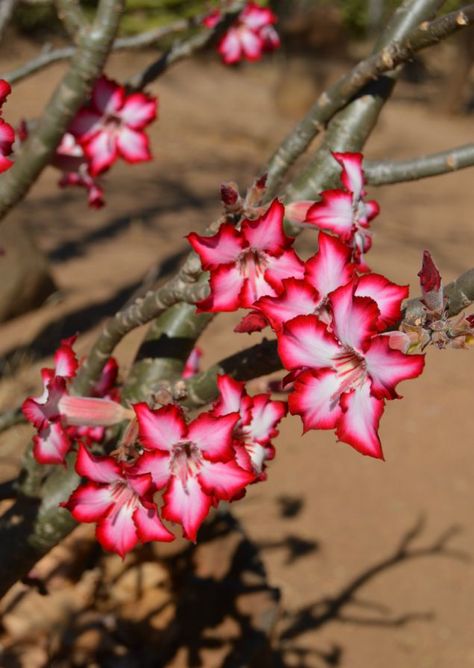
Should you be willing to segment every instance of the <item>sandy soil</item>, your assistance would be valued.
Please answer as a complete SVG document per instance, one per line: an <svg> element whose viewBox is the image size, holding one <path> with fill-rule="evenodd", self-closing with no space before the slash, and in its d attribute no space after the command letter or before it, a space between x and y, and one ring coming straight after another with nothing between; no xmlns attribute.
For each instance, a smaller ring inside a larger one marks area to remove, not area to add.
<svg viewBox="0 0 474 668"><path fill-rule="evenodd" d="M472 396L473 352L429 352L424 377L403 387L404 400L388 405L381 427L386 463L365 459L346 445L337 444L332 433L313 432L301 437L299 420L286 420L277 441L277 457L270 467L268 483L255 486L234 510L252 539L259 545L271 584L282 589L282 613L274 665L410 668L439 668L474 665L473 611L474 575L471 560L474 550L472 514L474 468ZM50 260L60 292L41 309L1 327L0 352L8 362L6 369L19 368L14 378L3 381L0 391L4 407L14 406L23 393L37 383L36 372L62 336L81 331L78 349L86 352L102 319L120 306L136 288L149 267L186 248L183 236L192 229L201 230L219 209L218 188L221 181L233 179L245 188L293 121L281 115L275 102L276 66L271 64L233 71L206 62L178 66L151 89L160 96L160 120L151 130L156 161L130 169L120 164L107 179L107 207L98 213L87 209L83 193L56 189L57 174L49 169L11 216L27 221ZM382 213L376 224L371 266L399 282L415 284L423 248L431 248L447 282L472 265L474 243L472 169L457 174L371 192L381 203ZM406 85L386 110L365 152L369 158L401 158L473 141L473 119L436 116L431 106ZM17 87L4 111L7 119L38 113L62 72L60 65ZM215 320L204 343L206 364L248 344L249 339L228 335L233 315ZM10 432L2 441L2 479L12 474L27 427ZM109 73L123 79L144 63L144 56L114 57ZM126 368L142 333L137 332L120 346L119 355ZM2 58L1 67L10 68L17 55Z"/></svg>

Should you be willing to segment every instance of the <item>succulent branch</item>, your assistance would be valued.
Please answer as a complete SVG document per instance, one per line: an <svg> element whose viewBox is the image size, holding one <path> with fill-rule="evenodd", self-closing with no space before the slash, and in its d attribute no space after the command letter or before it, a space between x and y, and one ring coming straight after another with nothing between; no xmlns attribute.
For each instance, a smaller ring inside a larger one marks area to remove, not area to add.
<svg viewBox="0 0 474 668"><path fill-rule="evenodd" d="M400 161L364 162L364 170L368 183L375 186L405 182L445 174L474 166L474 144L471 143L445 151Z"/></svg>

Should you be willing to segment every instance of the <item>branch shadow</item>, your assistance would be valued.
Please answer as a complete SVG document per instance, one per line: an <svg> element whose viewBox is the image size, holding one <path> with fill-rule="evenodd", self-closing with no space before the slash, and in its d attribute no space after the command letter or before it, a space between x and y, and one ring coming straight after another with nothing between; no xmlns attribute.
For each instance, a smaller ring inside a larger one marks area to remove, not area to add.
<svg viewBox="0 0 474 668"><path fill-rule="evenodd" d="M420 547L412 545L422 534L426 525L425 517L420 517L412 528L405 533L392 553L385 558L373 564L357 575L335 595L323 597L308 605L294 612L285 612L278 645L273 655L273 665L283 668L289 656L302 663L292 665L305 666L305 662L310 654L317 656L322 661L322 665L333 666L341 665L342 651L340 647L334 646L327 652L314 651L298 645L295 641L308 632L317 631L327 624L335 622L347 624L377 627L402 627L413 622L433 620L435 616L433 611L398 614L394 614L390 608L377 602L366 600L359 595L369 582L393 568L416 559L439 556L466 561L472 558L467 553L450 547L450 542L462 529L457 526L450 527L432 542ZM353 607L355 612L347 609Z"/></svg>

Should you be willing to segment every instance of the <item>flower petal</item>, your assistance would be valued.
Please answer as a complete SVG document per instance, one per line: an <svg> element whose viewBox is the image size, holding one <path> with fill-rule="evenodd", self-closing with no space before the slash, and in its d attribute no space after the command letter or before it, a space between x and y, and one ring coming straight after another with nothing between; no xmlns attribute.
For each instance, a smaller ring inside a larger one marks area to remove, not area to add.
<svg viewBox="0 0 474 668"><path fill-rule="evenodd" d="M125 89L114 81L103 75L95 83L92 93L92 102L96 109L104 115L116 113L123 105L125 94Z"/></svg>
<svg viewBox="0 0 474 668"><path fill-rule="evenodd" d="M314 225L321 229L328 230L339 236L342 240L347 242L351 239L353 228L352 194L341 190L330 190L320 193L320 201L315 203L308 211L304 225L310 224Z"/></svg>
<svg viewBox="0 0 474 668"><path fill-rule="evenodd" d="M282 279L289 278L302 279L304 275L304 264L293 250L286 250L278 257L273 259L269 267L265 273L265 279L277 292L283 289ZM268 290L266 294L272 294Z"/></svg>
<svg viewBox="0 0 474 668"><path fill-rule="evenodd" d="M249 484L255 479L254 474L241 468L233 460L225 463L221 462L214 463L208 462L204 462L198 474L199 481L203 489L207 494L215 496L220 500L230 500L238 494Z"/></svg>
<svg viewBox="0 0 474 668"><path fill-rule="evenodd" d="M248 428L252 438L262 444L267 442L278 435L276 427L279 422L287 414L287 406L285 402L271 400L270 395L266 394L261 394L252 397L253 403L251 411L252 418Z"/></svg>
<svg viewBox="0 0 474 668"><path fill-rule="evenodd" d="M118 156L116 140L115 136L106 130L101 130L88 141L84 145L84 151L90 162L90 171L92 176L96 176L110 168L117 159Z"/></svg>
<svg viewBox="0 0 474 668"><path fill-rule="evenodd" d="M379 310L375 301L367 297L354 297L355 285L350 283L332 292L329 297L332 309L334 324L334 333L342 344L360 352L364 350L369 340L377 331L376 326L379 316Z"/></svg>
<svg viewBox="0 0 474 668"><path fill-rule="evenodd" d="M222 59L225 64L233 64L239 61L242 56L242 49L241 42L239 38L239 34L236 28L230 28L223 36L218 45L218 51Z"/></svg>
<svg viewBox="0 0 474 668"><path fill-rule="evenodd" d="M267 211L257 220L243 220L241 229L243 237L253 249L266 252L271 255L279 255L293 243L293 239L289 237L284 233L283 224L285 208L279 200L274 199Z"/></svg>
<svg viewBox="0 0 474 668"><path fill-rule="evenodd" d="M239 255L242 251L245 245L238 231L231 224L225 223L220 226L217 233L212 236L202 236L195 233L188 234L187 238L194 250L200 257L202 265L205 270L216 269L219 265L232 263L236 261Z"/></svg>
<svg viewBox="0 0 474 668"><path fill-rule="evenodd" d="M38 435L33 437L33 454L36 460L42 464L57 464L64 463L65 457L71 446L70 441L65 430L59 422L54 422L49 424L39 431Z"/></svg>
<svg viewBox="0 0 474 668"><path fill-rule="evenodd" d="M218 416L225 415L231 413L240 412L242 400L245 393L244 390L244 383L238 381L227 375L217 375L217 383L219 394L219 398L213 408L213 413Z"/></svg>
<svg viewBox="0 0 474 668"><path fill-rule="evenodd" d="M333 363L333 357L339 353L341 349L333 335L328 332L326 327L317 317L311 316L299 316L288 323L284 326L282 332L278 337L278 349L280 357L285 367L290 370L305 367L315 368L324 367L331 367Z"/></svg>
<svg viewBox="0 0 474 668"><path fill-rule="evenodd" d="M79 446L75 467L76 472L80 475L96 483L109 483L123 479L122 471L118 463L111 457L97 457L91 454L82 443Z"/></svg>
<svg viewBox="0 0 474 668"><path fill-rule="evenodd" d="M120 118L131 128L138 130L142 129L149 124L156 118L157 108L157 99L138 92L127 96L125 101L119 113Z"/></svg>
<svg viewBox="0 0 474 668"><path fill-rule="evenodd" d="M318 237L319 247L318 252L311 258L306 263L305 277L319 293L321 299L324 299L329 293L342 286L348 283L354 275L355 269L354 265L350 263L351 255L351 249L335 237L320 232Z"/></svg>
<svg viewBox="0 0 474 668"><path fill-rule="evenodd" d="M398 397L394 387L401 381L417 377L422 373L425 361L424 355L407 355L398 350L394 350L390 345L390 336L376 336L372 340L365 354L367 370L372 380L372 393L378 398L394 399Z"/></svg>
<svg viewBox="0 0 474 668"><path fill-rule="evenodd" d="M150 473L154 485L157 490L164 488L168 482L171 476L170 467L170 455L161 451L155 451L151 452L145 452L136 461L132 469L133 473L140 474Z"/></svg>
<svg viewBox="0 0 474 668"><path fill-rule="evenodd" d="M227 415L214 417L208 413L201 413L194 421L189 424L188 431L188 439L193 443L201 450L204 457L210 461L227 461L233 456L232 443L232 432L240 417L238 413L231 413Z"/></svg>
<svg viewBox="0 0 474 668"><path fill-rule="evenodd" d="M153 541L170 542L176 538L162 523L159 517L157 509L155 505L151 503L144 503L139 503L133 514L133 518L137 531L138 537L142 543Z"/></svg>
<svg viewBox="0 0 474 668"><path fill-rule="evenodd" d="M342 413L339 402L340 396L340 382L335 373L329 369L322 369L318 371L306 371L299 375L295 382L294 389L289 395L288 400L291 413L301 415L305 431L312 429L331 429L335 427Z"/></svg>
<svg viewBox="0 0 474 668"><path fill-rule="evenodd" d="M259 60L262 56L263 52L263 41L256 33L243 27L239 28L239 38L243 54L246 59L251 62Z"/></svg>
<svg viewBox="0 0 474 668"><path fill-rule="evenodd" d="M97 540L106 550L117 553L123 558L127 552L131 551L135 547L138 542L137 528L133 520L133 516L135 508L132 504L125 503L120 505L116 504L107 515L100 520L97 526L96 533Z"/></svg>
<svg viewBox="0 0 474 668"><path fill-rule="evenodd" d="M114 500L109 486L98 485L97 483L90 482L81 485L74 491L67 502L62 505L67 508L78 522L96 522L107 514L114 504Z"/></svg>
<svg viewBox="0 0 474 668"><path fill-rule="evenodd" d="M177 477L172 477L169 487L163 496L164 504L162 508L162 514L163 518L181 524L183 528L183 536L194 542L196 541L197 531L208 514L211 504L211 498L202 489L200 484L196 478L192 477L188 477L185 488Z"/></svg>
<svg viewBox="0 0 474 668"><path fill-rule="evenodd" d="M255 303L255 307L261 311L269 321L273 329L277 331L288 321L300 315L308 315L314 313L320 302L318 293L307 281L289 278L282 281L283 291L275 297L271 297L267 296L260 299Z"/></svg>
<svg viewBox="0 0 474 668"><path fill-rule="evenodd" d="M79 365L76 355L71 347L77 338L75 336L68 339L62 340L60 346L56 351L54 355L55 373L58 376L62 376L66 378L73 378Z"/></svg>
<svg viewBox="0 0 474 668"><path fill-rule="evenodd" d="M81 143L89 141L96 134L103 129L103 118L101 114L93 110L83 108L77 112L69 127L68 132L70 133ZM61 150L67 149L72 146L68 141L68 144L61 143Z"/></svg>
<svg viewBox="0 0 474 668"><path fill-rule="evenodd" d="M124 160L131 164L148 161L152 159L149 144L149 138L142 130L136 130L123 126L118 133L117 138L117 148Z"/></svg>
<svg viewBox="0 0 474 668"><path fill-rule="evenodd" d="M346 189L352 193L356 201L360 199L365 193L364 190L364 176L362 168L363 155L360 153L351 153L333 152L332 155L342 167L341 180Z"/></svg>
<svg viewBox="0 0 474 668"><path fill-rule="evenodd" d="M223 265L216 269L211 271L209 283L210 287L210 296L197 304L197 308L198 312L229 312L237 310L244 300L241 297L241 293L245 285L246 281L238 269L233 265Z"/></svg>
<svg viewBox="0 0 474 668"><path fill-rule="evenodd" d="M174 444L183 439L186 434L187 429L183 414L179 407L172 405L168 405L156 410L151 410L146 403L138 403L133 406L138 420L140 439L144 448L151 450L161 450L167 452L171 450Z"/></svg>
<svg viewBox="0 0 474 668"><path fill-rule="evenodd" d="M396 285L383 276L378 274L368 274L359 278L355 294L357 296L367 296L374 300L377 304L380 313L377 322L377 330L382 331L393 325L399 321L401 317L401 302L408 297L409 287Z"/></svg>
<svg viewBox="0 0 474 668"><path fill-rule="evenodd" d="M349 444L363 454L377 458L383 459L383 455L379 437L377 432L380 419L384 409L384 401L371 395L370 385L367 381L361 387L341 396L341 404L343 412L338 424L336 434L340 440Z"/></svg>

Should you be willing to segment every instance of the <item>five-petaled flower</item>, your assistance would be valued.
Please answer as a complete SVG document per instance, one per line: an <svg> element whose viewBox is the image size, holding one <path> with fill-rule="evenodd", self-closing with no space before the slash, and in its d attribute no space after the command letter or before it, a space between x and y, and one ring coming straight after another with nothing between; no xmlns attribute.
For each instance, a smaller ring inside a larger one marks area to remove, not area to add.
<svg viewBox="0 0 474 668"><path fill-rule="evenodd" d="M75 337L63 340L54 357L55 369L45 368L41 370L43 385L43 393L37 397L29 397L23 402L22 409L27 420L37 429L37 433L33 438L33 453L38 462L44 464L57 464L64 463L66 455L71 448L73 439L79 435L87 437L89 441L100 440L103 435L103 427L117 424L134 414L112 398L99 398L97 388L95 392L96 396L86 397L72 396L69 391L69 386L77 371L78 363L72 348ZM110 366L116 362L109 362L109 366L105 368L105 375L110 374ZM99 382L99 394L104 380L103 376ZM110 387L106 384L106 392L110 396Z"/></svg>
<svg viewBox="0 0 474 668"><path fill-rule="evenodd" d="M234 64L242 60L255 61L260 59L265 52L270 52L280 47L280 40L278 34L273 26L277 20L276 15L267 7L263 7L254 2L248 2L233 24L220 39L217 47L224 64ZM215 10L203 19L203 24L209 28L214 28L223 17L219 10Z"/></svg>
<svg viewBox="0 0 474 668"><path fill-rule="evenodd" d="M384 401L398 398L395 388L398 382L418 376L423 371L424 355L407 355L390 347L390 338L378 333L380 312L375 301L369 297L355 295L357 285L351 282L329 294L329 305L332 316L331 327L314 315L298 316L285 325L278 337L279 354L284 366L291 371L290 378L295 381L294 390L288 398L291 413L301 415L305 429L336 429L337 436L364 454L379 458L383 457L378 432L378 424L384 408Z"/></svg>
<svg viewBox="0 0 474 668"><path fill-rule="evenodd" d="M287 412L287 406L285 402L271 400L270 394L260 394L250 397L245 390L243 382L236 381L232 377L225 375L217 376L217 382L219 397L212 410L213 415L220 416L239 412L240 417L233 430L232 439L237 463L244 469L255 474L258 480L266 479L265 462L274 458L275 451L271 440L278 435L277 425Z"/></svg>
<svg viewBox="0 0 474 668"><path fill-rule="evenodd" d="M161 523L156 506L153 501L153 485L150 473L138 474L132 473L129 466L110 457L95 457L80 443L75 468L77 473L87 479L86 483L82 484L73 492L68 501L60 505L69 509L74 518L80 522L97 522L96 535L99 542L106 550L118 553L122 558L140 542L158 541L167 542L174 540L174 535Z"/></svg>
<svg viewBox="0 0 474 668"><path fill-rule="evenodd" d="M216 505L221 500L230 500L243 493L246 486L254 480L254 474L241 468L235 461L232 445L232 434L239 418L238 412L219 417L203 412L188 425L181 409L172 404L153 411L143 402L134 406L138 421L140 440L146 452L136 461L134 473L151 473L156 490L164 489L162 515L165 519L182 524L184 536L195 542L198 530L208 513L212 504Z"/></svg>
<svg viewBox="0 0 474 668"><path fill-rule="evenodd" d="M304 264L290 247L294 240L286 235L283 228L284 205L275 199L266 212L256 220L244 219L239 230L229 223L222 224L215 236L205 237L192 232L187 238L200 257L203 268L210 271L210 296L198 304L200 311L234 311L240 307L251 308L257 299L266 295L276 295L282 287L282 279L290 277L302 278L304 271Z"/></svg>
<svg viewBox="0 0 474 668"><path fill-rule="evenodd" d="M94 177L110 168L113 163L121 156L128 164L151 160L148 136L143 129L155 119L157 110L157 100L140 92L127 94L124 87L103 75L95 84L89 104L81 109L71 123L69 130L76 138L82 147L90 165L90 175Z"/></svg>
<svg viewBox="0 0 474 668"><path fill-rule="evenodd" d="M341 179L344 189L329 190L322 192L320 201L309 207L303 224L313 225L323 230L327 230L337 235L352 248L352 259L358 266L358 271L369 271L363 255L371 248L372 240L369 230L370 221L378 215L379 209L378 203L373 200L365 201L364 176L362 168L362 153L333 153L332 155L342 167Z"/></svg>

